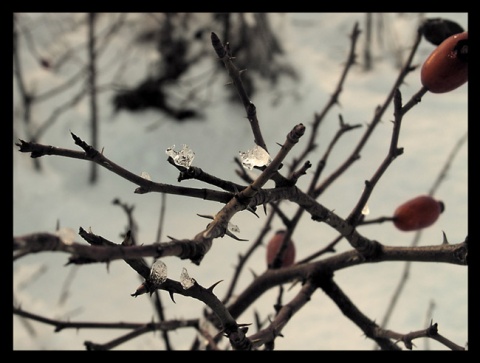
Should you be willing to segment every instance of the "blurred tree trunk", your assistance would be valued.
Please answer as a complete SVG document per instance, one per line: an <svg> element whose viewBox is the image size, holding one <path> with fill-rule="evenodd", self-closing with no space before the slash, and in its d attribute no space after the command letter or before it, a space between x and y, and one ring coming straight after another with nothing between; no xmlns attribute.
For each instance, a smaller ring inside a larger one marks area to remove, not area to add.
<svg viewBox="0 0 480 363"><path fill-rule="evenodd" d="M88 57L89 67L88 82L90 102L91 120L91 144L93 148L98 149L98 108L96 94L96 63L95 40L95 21L96 13L88 13ZM96 183L98 176L98 168L96 163L91 163L90 181L91 185Z"/></svg>
<svg viewBox="0 0 480 363"><path fill-rule="evenodd" d="M365 32L365 38L364 59L364 70L367 71L371 70L372 66L371 44L372 22L372 13L366 13Z"/></svg>

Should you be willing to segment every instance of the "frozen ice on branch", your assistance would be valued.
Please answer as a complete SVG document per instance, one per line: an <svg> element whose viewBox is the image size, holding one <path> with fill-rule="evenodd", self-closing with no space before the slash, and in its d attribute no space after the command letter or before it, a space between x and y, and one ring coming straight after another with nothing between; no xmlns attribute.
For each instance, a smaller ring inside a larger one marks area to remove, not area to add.
<svg viewBox="0 0 480 363"><path fill-rule="evenodd" d="M256 145L253 148L245 152L240 151L239 153L243 167L251 171L255 166L261 167L262 166L268 166L272 160L268 152L260 146Z"/></svg>
<svg viewBox="0 0 480 363"><path fill-rule="evenodd" d="M159 286L164 282L166 281L167 277L167 267L164 262L160 260L156 260L153 264L150 273L150 278L149 276L150 281L154 287L158 287Z"/></svg>
<svg viewBox="0 0 480 363"><path fill-rule="evenodd" d="M189 276L188 272L185 267L184 269L183 267L182 272L180 278L180 282L183 288L184 289L186 290L193 286L195 280Z"/></svg>
<svg viewBox="0 0 480 363"><path fill-rule="evenodd" d="M166 149L166 154L171 157L176 165L182 166L188 169L191 165L195 156L195 154L185 143L180 151L175 151L175 145Z"/></svg>

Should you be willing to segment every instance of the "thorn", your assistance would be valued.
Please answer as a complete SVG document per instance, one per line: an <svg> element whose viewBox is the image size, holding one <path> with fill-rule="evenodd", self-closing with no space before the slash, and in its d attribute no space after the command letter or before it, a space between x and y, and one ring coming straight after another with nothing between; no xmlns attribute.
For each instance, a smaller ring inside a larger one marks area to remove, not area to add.
<svg viewBox="0 0 480 363"><path fill-rule="evenodd" d="M240 193L239 192L238 189L236 185L233 185L235 195L236 194Z"/></svg>
<svg viewBox="0 0 480 363"><path fill-rule="evenodd" d="M241 323L243 324L238 324L238 327L247 327L252 325L252 323Z"/></svg>
<svg viewBox="0 0 480 363"><path fill-rule="evenodd" d="M174 299L174 295L172 294L175 294L171 291L169 291L169 293L171 300L175 303L176 303Z"/></svg>
<svg viewBox="0 0 480 363"><path fill-rule="evenodd" d="M265 202L263 205L264 214L267 215L267 206Z"/></svg>
<svg viewBox="0 0 480 363"><path fill-rule="evenodd" d="M211 292L213 292L213 290L219 283L223 281L224 280L219 280L219 281L215 283L208 288L206 289L209 290Z"/></svg>
<svg viewBox="0 0 480 363"><path fill-rule="evenodd" d="M260 218L253 208L249 206L248 205L246 209L252 213L258 218Z"/></svg>
<svg viewBox="0 0 480 363"><path fill-rule="evenodd" d="M301 281L300 279L296 279L287 290L288 291L290 291L294 287Z"/></svg>
<svg viewBox="0 0 480 363"><path fill-rule="evenodd" d="M448 245L449 243L447 239L447 237L444 231L442 231L443 235L443 240L442 244L444 245L446 244Z"/></svg>
<svg viewBox="0 0 480 363"><path fill-rule="evenodd" d="M124 239L121 244L125 246L132 246L133 244L133 242L131 236L131 232L129 229L125 235Z"/></svg>
<svg viewBox="0 0 480 363"><path fill-rule="evenodd" d="M225 234L238 241L248 241L248 239L241 239L237 237L231 232L227 230L226 229Z"/></svg>
<svg viewBox="0 0 480 363"><path fill-rule="evenodd" d="M213 220L214 218L215 217L211 215L207 215L199 214L197 212L197 216L204 218Z"/></svg>
<svg viewBox="0 0 480 363"><path fill-rule="evenodd" d="M143 294L147 292L147 287L145 283L142 283L131 296L136 297Z"/></svg>

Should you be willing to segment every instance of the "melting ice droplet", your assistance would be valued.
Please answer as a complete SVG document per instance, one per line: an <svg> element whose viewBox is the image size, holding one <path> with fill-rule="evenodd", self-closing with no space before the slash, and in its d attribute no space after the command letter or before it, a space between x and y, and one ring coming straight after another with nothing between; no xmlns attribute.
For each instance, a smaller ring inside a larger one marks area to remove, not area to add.
<svg viewBox="0 0 480 363"><path fill-rule="evenodd" d="M175 145L166 149L166 154L171 157L176 165L182 166L188 168L190 167L192 163L195 156L195 154L185 143L180 151L174 151Z"/></svg>
<svg viewBox="0 0 480 363"><path fill-rule="evenodd" d="M163 261L159 260L158 260L153 263L150 273L150 282L156 287L160 285L167 280L167 267Z"/></svg>
<svg viewBox="0 0 480 363"><path fill-rule="evenodd" d="M233 224L230 222L229 221L227 227L229 231L234 232L235 232L239 233L240 231L240 230L238 226Z"/></svg>
<svg viewBox="0 0 480 363"><path fill-rule="evenodd" d="M364 208L363 208L361 213L364 215L369 215L370 211L368 205L365 205Z"/></svg>
<svg viewBox="0 0 480 363"><path fill-rule="evenodd" d="M194 285L194 279L189 277L187 270L184 268L183 267L182 272L180 278L180 282L184 290L188 289Z"/></svg>
<svg viewBox="0 0 480 363"><path fill-rule="evenodd" d="M147 180L151 181L151 177L150 177L149 173L148 173L144 171L141 173L141 177Z"/></svg>
<svg viewBox="0 0 480 363"><path fill-rule="evenodd" d="M252 170L256 166L267 166L271 163L271 158L267 151L261 147L256 144L254 147L246 152L239 152L243 167L247 169Z"/></svg>
<svg viewBox="0 0 480 363"><path fill-rule="evenodd" d="M71 244L74 242L76 235L75 231L71 228L65 227L56 231L56 235L61 239L63 243L67 244Z"/></svg>

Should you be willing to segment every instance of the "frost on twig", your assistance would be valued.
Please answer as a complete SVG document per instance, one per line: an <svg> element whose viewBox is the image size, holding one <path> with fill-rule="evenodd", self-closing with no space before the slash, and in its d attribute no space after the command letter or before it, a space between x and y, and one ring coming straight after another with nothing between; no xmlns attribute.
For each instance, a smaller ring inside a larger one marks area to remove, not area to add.
<svg viewBox="0 0 480 363"><path fill-rule="evenodd" d="M361 215L365 215L365 216L370 214L370 210L367 204L366 206L365 204L364 208L363 208L361 213L363 214Z"/></svg>
<svg viewBox="0 0 480 363"><path fill-rule="evenodd" d="M236 225L235 225L230 222L228 222L227 228L230 232L234 232L239 233L240 231L239 227Z"/></svg>
<svg viewBox="0 0 480 363"><path fill-rule="evenodd" d="M175 145L166 149L166 154L171 157L176 165L186 167L184 168L189 168L191 165L195 156L195 154L185 143L180 151L175 151Z"/></svg>
<svg viewBox="0 0 480 363"><path fill-rule="evenodd" d="M251 171L255 166L261 167L262 166L268 166L272 160L268 152L260 146L256 145L253 148L245 152L240 151L239 153L243 167Z"/></svg>
<svg viewBox="0 0 480 363"><path fill-rule="evenodd" d="M248 241L245 239L241 239L235 236L232 232L239 233L240 233L240 230L238 226L229 222L228 223L226 231L225 229L225 234L236 240L241 241ZM209 215L197 214L198 216L209 219L214 220L214 216L213 215Z"/></svg>
<svg viewBox="0 0 480 363"><path fill-rule="evenodd" d="M153 263L150 273L150 277L149 278L150 282L154 287L158 287L159 286L164 282L166 281L167 277L167 267L163 261L159 260L158 260Z"/></svg>
<svg viewBox="0 0 480 363"><path fill-rule="evenodd" d="M57 230L55 234L59 237L64 244L69 245L73 243L75 239L76 235L75 231L73 229L66 227Z"/></svg>
<svg viewBox="0 0 480 363"><path fill-rule="evenodd" d="M141 174L141 177L145 179L150 181L152 180L151 177L148 172L143 171Z"/></svg>
<svg viewBox="0 0 480 363"><path fill-rule="evenodd" d="M187 271L186 268L183 268L182 271L180 278L180 282L183 288L183 289L187 290L188 289L194 285L195 280L189 276Z"/></svg>

